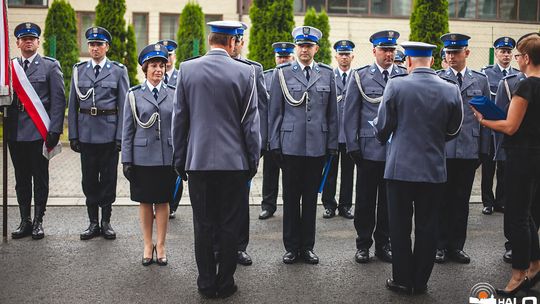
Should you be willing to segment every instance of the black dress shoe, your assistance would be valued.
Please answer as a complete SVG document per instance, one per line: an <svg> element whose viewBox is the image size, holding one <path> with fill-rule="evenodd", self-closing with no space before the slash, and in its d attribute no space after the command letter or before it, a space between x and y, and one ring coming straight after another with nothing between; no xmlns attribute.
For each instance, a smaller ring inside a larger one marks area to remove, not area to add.
<svg viewBox="0 0 540 304"><path fill-rule="evenodd" d="M169 219L175 219L176 217L176 211L171 211L169 215Z"/></svg>
<svg viewBox="0 0 540 304"><path fill-rule="evenodd" d="M386 282L386 287L390 290L394 292L402 294L411 295L412 293L412 289L408 287L401 285L398 284L393 281L393 279L387 279Z"/></svg>
<svg viewBox="0 0 540 304"><path fill-rule="evenodd" d="M462 250L453 250L449 252L449 258L459 263L465 264L469 264L470 262L470 257Z"/></svg>
<svg viewBox="0 0 540 304"><path fill-rule="evenodd" d="M231 296L235 293L237 292L238 288L236 284L233 284L233 285L220 291L218 291L217 296L222 299L227 298Z"/></svg>
<svg viewBox="0 0 540 304"><path fill-rule="evenodd" d="M446 262L448 257L447 256L447 250L445 249L437 249L435 257L435 263L440 263L438 264L444 263Z"/></svg>
<svg viewBox="0 0 540 304"><path fill-rule="evenodd" d="M284 264L292 264L296 262L297 258L297 254L298 253L289 251L284 254L282 259Z"/></svg>
<svg viewBox="0 0 540 304"><path fill-rule="evenodd" d="M96 222L91 222L87 229L80 234L80 239L83 240L88 240L98 236L101 234L101 230L99 224Z"/></svg>
<svg viewBox="0 0 540 304"><path fill-rule="evenodd" d="M309 264L317 264L319 263L319 259L317 255L311 250L305 250L302 254L302 256L305 262Z"/></svg>
<svg viewBox="0 0 540 304"><path fill-rule="evenodd" d="M504 289L498 289L497 287L496 291L497 295L507 298L509 297L513 297L515 294L521 290L524 290L529 288L529 280L526 276L525 279L514 289L510 291L508 291Z"/></svg>
<svg viewBox="0 0 540 304"><path fill-rule="evenodd" d="M42 224L42 222L38 220L34 220L33 226L32 229L32 239L34 239L36 240L44 238L44 230Z"/></svg>
<svg viewBox="0 0 540 304"><path fill-rule="evenodd" d="M260 214L259 213L259 218L260 220L264 220L269 218L273 216L273 212L271 212L267 210L262 210Z"/></svg>
<svg viewBox="0 0 540 304"><path fill-rule="evenodd" d="M505 209L505 207L503 206L496 206L493 208L494 212L504 213Z"/></svg>
<svg viewBox="0 0 540 304"><path fill-rule="evenodd" d="M491 215L493 212L493 207L487 206L489 207L484 207L482 210L482 214L487 215Z"/></svg>
<svg viewBox="0 0 540 304"><path fill-rule="evenodd" d="M507 263L512 263L512 249L507 249L504 254L503 257L503 261Z"/></svg>
<svg viewBox="0 0 540 304"><path fill-rule="evenodd" d="M19 239L28 236L32 235L33 228L32 226L32 222L29 220L24 219L20 223L20 224L15 231L12 232L12 239Z"/></svg>
<svg viewBox="0 0 540 304"><path fill-rule="evenodd" d="M414 287L412 293L414 295L418 295L423 294L427 292L427 285L420 287Z"/></svg>
<svg viewBox="0 0 540 304"><path fill-rule="evenodd" d="M243 266L248 266L252 265L252 260L250 256L248 255L246 251L238 251L237 254L237 260L238 264L245 265Z"/></svg>
<svg viewBox="0 0 540 304"><path fill-rule="evenodd" d="M392 253L391 248L389 244L387 244L380 248L376 249L375 252L375 256L384 261L390 263L392 262Z"/></svg>
<svg viewBox="0 0 540 304"><path fill-rule="evenodd" d="M354 214L352 213L350 209L342 209L340 210L339 211L339 216L343 217L347 219L354 219Z"/></svg>
<svg viewBox="0 0 540 304"><path fill-rule="evenodd" d="M358 249L355 255L355 261L358 263L368 263L369 261L369 249Z"/></svg>
<svg viewBox="0 0 540 304"><path fill-rule="evenodd" d="M106 239L112 240L116 238L116 234L109 222L102 222L101 225L102 225L101 230L103 237Z"/></svg>
<svg viewBox="0 0 540 304"><path fill-rule="evenodd" d="M323 218L327 219L330 218L334 217L335 215L335 210L327 209L326 208L323 214Z"/></svg>

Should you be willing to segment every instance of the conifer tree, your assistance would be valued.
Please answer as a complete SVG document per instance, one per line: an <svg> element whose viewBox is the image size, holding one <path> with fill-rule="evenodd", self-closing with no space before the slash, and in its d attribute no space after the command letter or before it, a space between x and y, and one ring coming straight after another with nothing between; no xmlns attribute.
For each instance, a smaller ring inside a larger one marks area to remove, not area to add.
<svg viewBox="0 0 540 304"><path fill-rule="evenodd" d="M112 37L109 50L107 53L107 57L111 60L123 63L126 54L126 38L127 34L126 27L126 23L124 17L126 10L126 5L125 0L99 0L99 1L96 7L96 16L95 25L102 27L108 30Z"/></svg>
<svg viewBox="0 0 540 304"><path fill-rule="evenodd" d="M194 56L194 49L197 39L198 43L198 55L204 55L206 51L205 46L206 41L205 26L205 17L201 7L198 3L190 1L186 4L181 13L179 20L179 26L177 34L177 39L178 47L176 51L176 55L177 59L176 64L177 69L181 62Z"/></svg>
<svg viewBox="0 0 540 304"><path fill-rule="evenodd" d="M330 42L329 38L330 30L329 19L327 14L324 10L320 13L317 13L315 9L311 6L306 12L304 19L304 25L309 26L315 27L321 31L323 35L319 42L319 50L315 56L315 62L321 62L327 64L331 64L332 58L332 51Z"/></svg>
<svg viewBox="0 0 540 304"><path fill-rule="evenodd" d="M126 56L123 62L127 68L130 85L134 86L140 83L137 78L137 68L138 64L137 60L138 56L137 51L137 43L135 35L135 32L133 24L129 24L127 30Z"/></svg>

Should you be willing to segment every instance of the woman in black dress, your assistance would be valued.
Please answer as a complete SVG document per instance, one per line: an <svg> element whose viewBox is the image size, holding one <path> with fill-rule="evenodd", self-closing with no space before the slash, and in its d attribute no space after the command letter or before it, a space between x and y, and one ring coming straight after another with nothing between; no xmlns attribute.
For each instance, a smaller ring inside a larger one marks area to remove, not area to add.
<svg viewBox="0 0 540 304"><path fill-rule="evenodd" d="M152 44L144 48L141 52L138 59L146 78L144 83L130 89L124 107L122 145L122 159L124 176L130 181L131 200L140 202L140 219L144 242L142 265L147 266L154 262L153 256L156 251L156 262L162 266L167 264L165 241L169 217L169 203L173 197L176 176L172 167L172 148L171 127L174 87L164 84L165 65L168 59L168 52L166 47L160 44ZM154 209L157 229L156 245L153 245L152 236L154 217Z"/></svg>
<svg viewBox="0 0 540 304"><path fill-rule="evenodd" d="M473 109L480 124L505 134L503 146L507 155L505 166L505 188L507 199L504 218L505 231L509 234L509 239L513 246L512 275L504 289L497 289L498 294L504 296L512 296L520 290L531 287L540 280L540 249L537 225L531 215L531 205L540 204L540 151L540 37L538 33L531 33L520 38L517 44L517 49L519 53L514 55L521 71L528 76L518 84L510 103L506 120L490 121L483 118L482 114Z"/></svg>

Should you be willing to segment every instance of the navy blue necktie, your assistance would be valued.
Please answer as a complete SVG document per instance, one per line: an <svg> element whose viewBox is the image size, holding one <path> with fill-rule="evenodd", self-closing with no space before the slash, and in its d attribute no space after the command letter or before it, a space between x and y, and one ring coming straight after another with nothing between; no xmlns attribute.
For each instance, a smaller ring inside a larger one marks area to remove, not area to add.
<svg viewBox="0 0 540 304"><path fill-rule="evenodd" d="M385 82L389 81L388 80L388 75L389 75L387 70L384 70L383 73L383 77Z"/></svg>
<svg viewBox="0 0 540 304"><path fill-rule="evenodd" d="M463 79L462 80L462 75L459 71L457 74L457 78L460 88L462 87Z"/></svg>
<svg viewBox="0 0 540 304"><path fill-rule="evenodd" d="M100 72L100 67L101 69L100 65L96 65L94 68L95 72L95 77L97 78Z"/></svg>
<svg viewBox="0 0 540 304"><path fill-rule="evenodd" d="M158 97L158 90L159 89L155 88L152 90L153 94L153 95L156 101L157 101Z"/></svg>
<svg viewBox="0 0 540 304"><path fill-rule="evenodd" d="M345 85L346 83L347 74L344 72L342 75L342 84Z"/></svg>
<svg viewBox="0 0 540 304"><path fill-rule="evenodd" d="M506 69L502 71L503 75L503 77L506 77L507 75L507 70Z"/></svg>
<svg viewBox="0 0 540 304"><path fill-rule="evenodd" d="M23 68L25 72L26 72L29 66L29 60L26 59L24 62L24 64Z"/></svg>
<svg viewBox="0 0 540 304"><path fill-rule="evenodd" d="M305 75L307 80L309 81L310 79L310 66L306 66L304 69L305 71Z"/></svg>

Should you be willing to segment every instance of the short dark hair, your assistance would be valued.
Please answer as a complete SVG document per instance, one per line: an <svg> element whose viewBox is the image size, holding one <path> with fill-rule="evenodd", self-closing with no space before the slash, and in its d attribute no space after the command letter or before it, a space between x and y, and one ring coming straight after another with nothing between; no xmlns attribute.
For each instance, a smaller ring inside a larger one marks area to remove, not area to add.
<svg viewBox="0 0 540 304"><path fill-rule="evenodd" d="M210 45L214 45L227 46L229 42L230 39L234 37L235 36L225 34L223 33L210 33L208 37L208 40Z"/></svg>
<svg viewBox="0 0 540 304"><path fill-rule="evenodd" d="M142 64L142 70L146 77L146 74L148 69L148 65L151 63L156 62L160 62L164 64L168 63L166 62L168 61L162 58L152 58L146 61Z"/></svg>
<svg viewBox="0 0 540 304"><path fill-rule="evenodd" d="M527 54L531 61L533 65L540 65L540 35L527 34L519 39L517 46L518 51L522 54Z"/></svg>

